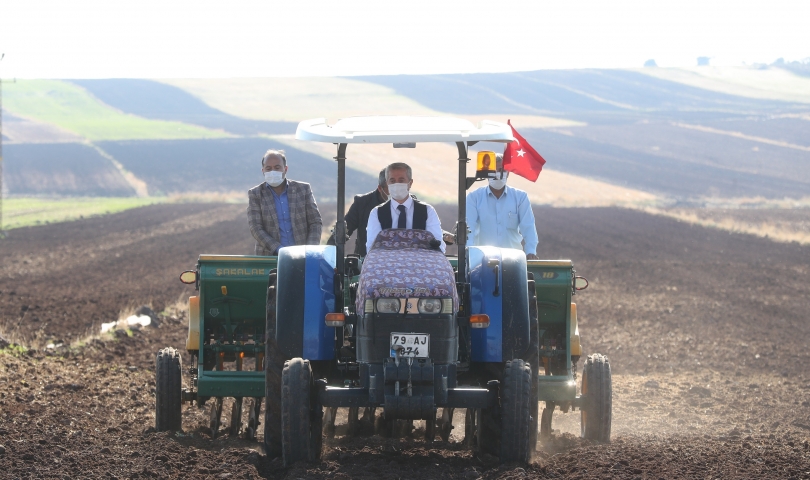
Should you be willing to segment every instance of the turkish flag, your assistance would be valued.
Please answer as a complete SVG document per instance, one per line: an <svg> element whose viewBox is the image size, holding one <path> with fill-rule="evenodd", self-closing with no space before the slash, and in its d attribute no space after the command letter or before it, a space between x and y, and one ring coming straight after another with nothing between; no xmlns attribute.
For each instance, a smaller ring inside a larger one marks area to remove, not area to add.
<svg viewBox="0 0 810 480"><path fill-rule="evenodd" d="M516 174L532 181L536 181L546 161L514 128L508 119L508 123L516 140L506 145L503 157L503 166L505 170Z"/></svg>

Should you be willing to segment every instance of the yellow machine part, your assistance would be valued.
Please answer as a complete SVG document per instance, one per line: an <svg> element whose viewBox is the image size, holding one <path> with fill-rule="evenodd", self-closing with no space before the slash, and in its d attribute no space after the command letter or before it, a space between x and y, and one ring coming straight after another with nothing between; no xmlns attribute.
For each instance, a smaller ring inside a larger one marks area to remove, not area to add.
<svg viewBox="0 0 810 480"><path fill-rule="evenodd" d="M199 296L189 296L189 330L186 347L187 351L199 351L200 347L200 319Z"/></svg>
<svg viewBox="0 0 810 480"><path fill-rule="evenodd" d="M570 328L571 336L570 340L571 350L571 356L581 356L582 350L578 328L577 313L576 304L571 302Z"/></svg>

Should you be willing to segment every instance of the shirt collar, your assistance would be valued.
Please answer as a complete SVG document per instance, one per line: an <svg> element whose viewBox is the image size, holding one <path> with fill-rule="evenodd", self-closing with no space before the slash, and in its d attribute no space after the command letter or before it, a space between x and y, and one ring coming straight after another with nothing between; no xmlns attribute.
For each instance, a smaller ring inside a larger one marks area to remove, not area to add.
<svg viewBox="0 0 810 480"><path fill-rule="evenodd" d="M284 188L281 194L277 194L273 187L271 187L266 181L265 183L266 187L272 192L272 194L277 196L286 194L288 189L288 182L286 178L285 178L283 183L284 187Z"/></svg>
<svg viewBox="0 0 810 480"><path fill-rule="evenodd" d="M391 201L391 206L392 210L397 210L398 205L404 205L406 209L406 210L410 210L412 208L413 204L413 199L409 194L405 202L401 204L392 198L390 199Z"/></svg>
<svg viewBox="0 0 810 480"><path fill-rule="evenodd" d="M495 196L488 184L486 187L487 195ZM503 192L501 196L507 195L507 194L510 189L509 185L505 185L504 191Z"/></svg>

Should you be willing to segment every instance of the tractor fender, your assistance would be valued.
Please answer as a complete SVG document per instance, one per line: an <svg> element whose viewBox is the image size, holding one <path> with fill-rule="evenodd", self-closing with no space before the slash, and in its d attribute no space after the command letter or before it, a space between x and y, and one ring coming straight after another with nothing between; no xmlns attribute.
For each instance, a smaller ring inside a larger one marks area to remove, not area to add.
<svg viewBox="0 0 810 480"><path fill-rule="evenodd" d="M325 314L334 311L335 305L334 281L336 252L334 246L299 245L281 248L278 253L276 292L276 340L282 354L286 359L299 357L311 360L331 360L335 358L335 328L325 326Z"/></svg>
<svg viewBox="0 0 810 480"><path fill-rule="evenodd" d="M189 296L189 328L186 346L186 350L190 352L195 351L199 351L200 347L200 315L199 296Z"/></svg>
<svg viewBox="0 0 810 480"><path fill-rule="evenodd" d="M471 314L483 313L489 315L490 323L489 328L471 329L471 360L478 362L500 362L523 357L530 344L530 332L527 267L525 255L522 251L515 249L482 246L468 247Z"/></svg>

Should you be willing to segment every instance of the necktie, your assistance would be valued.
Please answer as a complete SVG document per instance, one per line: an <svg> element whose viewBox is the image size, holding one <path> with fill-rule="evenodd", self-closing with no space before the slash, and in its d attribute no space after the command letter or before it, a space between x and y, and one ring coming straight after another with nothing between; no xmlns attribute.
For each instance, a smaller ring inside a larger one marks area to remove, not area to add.
<svg viewBox="0 0 810 480"><path fill-rule="evenodd" d="M404 205L400 205L396 207L399 211L398 224L397 228L403 229L406 228L406 208Z"/></svg>

